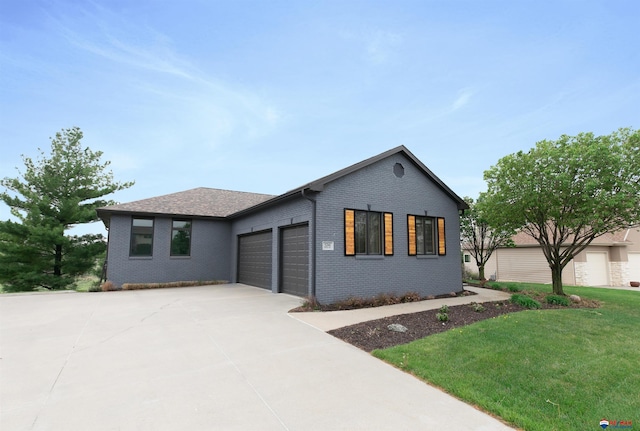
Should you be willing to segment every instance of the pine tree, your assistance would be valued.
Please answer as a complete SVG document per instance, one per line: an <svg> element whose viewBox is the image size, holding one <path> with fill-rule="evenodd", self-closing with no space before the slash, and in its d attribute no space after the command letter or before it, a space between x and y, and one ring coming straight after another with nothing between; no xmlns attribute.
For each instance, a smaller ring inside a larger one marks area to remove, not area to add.
<svg viewBox="0 0 640 431"><path fill-rule="evenodd" d="M68 229L76 225L97 221L96 208L114 203L100 198L112 193L132 186L133 182L115 182L111 171L105 171L111 162L101 162L102 152L94 152L81 144L83 133L78 127L69 129L64 129L51 139L51 151L49 157L39 148L40 156L36 161L22 155L26 170L17 178L3 178L0 183L6 190L0 194L0 199L11 208L11 213L18 221L0 221L0 282L6 291L29 291L37 288L56 289L68 288L74 282L76 277L89 271L95 266L97 256L104 252L106 245L102 235L65 236Z"/></svg>

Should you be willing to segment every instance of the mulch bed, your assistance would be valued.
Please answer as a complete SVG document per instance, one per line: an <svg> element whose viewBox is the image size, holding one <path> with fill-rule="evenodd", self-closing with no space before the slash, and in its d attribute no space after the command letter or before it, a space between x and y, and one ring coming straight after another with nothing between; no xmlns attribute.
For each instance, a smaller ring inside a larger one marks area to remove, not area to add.
<svg viewBox="0 0 640 431"><path fill-rule="evenodd" d="M526 308L508 301L482 302L485 310L481 312L476 312L471 305L450 306L448 312L449 320L443 324L436 316L440 310L431 310L420 312L393 316L361 323L329 331L328 333L363 350L370 352L376 349L382 349L410 342L431 335L467 325L483 320L510 313L526 310ZM593 302L584 301L579 304L572 304L570 308L595 307L600 306ZM396 332L388 329L389 324L400 324L407 328L407 332ZM542 303L541 309L549 309L568 308L561 306Z"/></svg>

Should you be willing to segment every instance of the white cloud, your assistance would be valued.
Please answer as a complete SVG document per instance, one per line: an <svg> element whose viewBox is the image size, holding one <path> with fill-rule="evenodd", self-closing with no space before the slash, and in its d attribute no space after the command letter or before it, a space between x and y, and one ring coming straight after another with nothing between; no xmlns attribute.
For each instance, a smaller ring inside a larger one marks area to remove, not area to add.
<svg viewBox="0 0 640 431"><path fill-rule="evenodd" d="M396 33L381 31L377 31L372 34L365 36L366 48L366 58L374 64L381 64L387 62L393 51L402 43L402 36Z"/></svg>

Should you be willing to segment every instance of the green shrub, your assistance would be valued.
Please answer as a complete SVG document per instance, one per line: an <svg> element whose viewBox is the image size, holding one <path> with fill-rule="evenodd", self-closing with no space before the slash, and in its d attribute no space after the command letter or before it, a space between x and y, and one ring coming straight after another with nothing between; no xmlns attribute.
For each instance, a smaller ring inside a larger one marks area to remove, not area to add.
<svg viewBox="0 0 640 431"><path fill-rule="evenodd" d="M522 306L526 308L533 309L537 309L541 308L541 303L534 299L525 295L519 294L513 294L511 297L511 302Z"/></svg>
<svg viewBox="0 0 640 431"><path fill-rule="evenodd" d="M569 306L570 301L567 297L559 295L546 295L545 299L547 303L552 304L564 306Z"/></svg>
<svg viewBox="0 0 640 431"><path fill-rule="evenodd" d="M474 302L473 302L470 304L474 311L477 312L481 312L485 311L485 307L481 304Z"/></svg>
<svg viewBox="0 0 640 431"><path fill-rule="evenodd" d="M448 305L443 305L439 308L439 312L442 313L446 313L444 314L448 313L449 309Z"/></svg>
<svg viewBox="0 0 640 431"><path fill-rule="evenodd" d="M445 322L449 320L448 314L446 312L442 312L436 314L437 319L442 322Z"/></svg>

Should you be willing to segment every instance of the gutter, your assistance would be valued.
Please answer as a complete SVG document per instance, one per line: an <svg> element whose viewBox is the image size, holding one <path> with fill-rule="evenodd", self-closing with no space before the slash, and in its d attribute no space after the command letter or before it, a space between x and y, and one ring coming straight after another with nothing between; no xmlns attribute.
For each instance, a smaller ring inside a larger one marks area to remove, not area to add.
<svg viewBox="0 0 640 431"><path fill-rule="evenodd" d="M311 260L312 264L311 273L311 287L310 298L315 300L316 294L316 223L317 205L317 201L310 197L305 194L305 189L300 189L302 197L308 200L312 203L312 223L313 227L312 238L312 249Z"/></svg>

